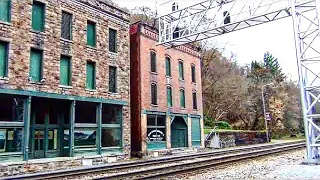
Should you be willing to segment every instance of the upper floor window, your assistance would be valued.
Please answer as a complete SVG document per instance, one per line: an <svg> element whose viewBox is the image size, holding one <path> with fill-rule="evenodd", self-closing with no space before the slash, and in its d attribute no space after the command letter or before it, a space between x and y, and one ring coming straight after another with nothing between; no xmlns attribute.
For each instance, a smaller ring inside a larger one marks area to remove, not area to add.
<svg viewBox="0 0 320 180"><path fill-rule="evenodd" d="M109 29L109 51L115 53L117 53L117 30L111 29Z"/></svg>
<svg viewBox="0 0 320 180"><path fill-rule="evenodd" d="M33 1L32 14L32 29L34 30L43 32L44 31L45 23L45 4L41 3L37 1Z"/></svg>
<svg viewBox="0 0 320 180"><path fill-rule="evenodd" d="M8 72L8 43L4 42L1 42L0 40L0 77L7 77L8 75L7 70Z"/></svg>
<svg viewBox="0 0 320 180"><path fill-rule="evenodd" d="M90 47L95 47L96 45L96 25L95 23L91 21L87 21L87 45L92 46Z"/></svg>
<svg viewBox="0 0 320 180"><path fill-rule="evenodd" d="M196 83L196 73L195 66L193 65L191 65L191 70L192 82L195 83Z"/></svg>
<svg viewBox="0 0 320 180"><path fill-rule="evenodd" d="M42 71L43 51L35 49L32 48L31 51L30 68L29 76L31 81L36 82L40 82L42 78Z"/></svg>
<svg viewBox="0 0 320 180"><path fill-rule="evenodd" d="M62 11L62 15L61 28L61 37L65 39L70 40L72 39L72 14Z"/></svg>
<svg viewBox="0 0 320 180"><path fill-rule="evenodd" d="M152 83L151 86L151 104L153 105L157 105L157 85L154 83Z"/></svg>
<svg viewBox="0 0 320 180"><path fill-rule="evenodd" d="M10 22L10 14L11 0L0 0L0 21Z"/></svg>
<svg viewBox="0 0 320 180"><path fill-rule="evenodd" d="M172 5L172 11L174 11L178 10L178 3L174 2Z"/></svg>
<svg viewBox="0 0 320 180"><path fill-rule="evenodd" d="M171 61L169 57L167 57L165 58L166 68L166 76L167 76L171 77Z"/></svg>
<svg viewBox="0 0 320 180"><path fill-rule="evenodd" d="M109 92L116 93L116 88L117 72L117 68L113 66L109 66Z"/></svg>
<svg viewBox="0 0 320 180"><path fill-rule="evenodd" d="M179 78L180 80L184 80L184 71L183 62L181 61L179 61L179 67L178 65L179 71Z"/></svg>
<svg viewBox="0 0 320 180"><path fill-rule="evenodd" d="M192 96L193 98L193 109L196 110L197 108L197 96L196 92L193 92Z"/></svg>
<svg viewBox="0 0 320 180"><path fill-rule="evenodd" d="M186 107L185 104L185 93L184 89L180 89L180 106L181 108L185 108Z"/></svg>
<svg viewBox="0 0 320 180"><path fill-rule="evenodd" d="M167 105L168 107L172 107L172 89L169 85L167 88Z"/></svg>
<svg viewBox="0 0 320 180"><path fill-rule="evenodd" d="M61 56L60 65L60 83L61 85L70 86L71 84L71 58L67 56Z"/></svg>
<svg viewBox="0 0 320 180"><path fill-rule="evenodd" d="M91 90L96 89L95 78L95 62L87 61L86 74L86 88Z"/></svg>
<svg viewBox="0 0 320 180"><path fill-rule="evenodd" d="M153 51L151 51L150 54L150 58L151 68L151 72L157 72L156 59L156 53Z"/></svg>

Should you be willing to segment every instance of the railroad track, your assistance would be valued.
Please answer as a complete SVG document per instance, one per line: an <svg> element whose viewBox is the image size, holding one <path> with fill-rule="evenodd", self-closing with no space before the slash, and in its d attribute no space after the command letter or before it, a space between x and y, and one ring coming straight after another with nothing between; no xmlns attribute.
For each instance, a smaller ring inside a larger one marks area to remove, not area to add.
<svg viewBox="0 0 320 180"><path fill-rule="evenodd" d="M174 174L177 174L217 165L253 158L286 151L287 151L306 147L304 141L299 141L295 142L290 142L278 144L274 144L252 147L246 147L227 150L221 150L212 152L208 152L186 155L158 158L142 161L136 161L112 164L100 165L89 167L84 167L67 170L63 170L34 174L28 174L24 175L7 177L2 179L28 179L32 180L45 179L80 179L84 176L91 179L150 179L162 177Z"/></svg>

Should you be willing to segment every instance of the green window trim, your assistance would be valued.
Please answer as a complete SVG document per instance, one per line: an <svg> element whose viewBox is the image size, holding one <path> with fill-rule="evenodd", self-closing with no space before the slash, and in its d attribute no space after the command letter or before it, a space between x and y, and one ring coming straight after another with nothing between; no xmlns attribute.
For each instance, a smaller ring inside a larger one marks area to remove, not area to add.
<svg viewBox="0 0 320 180"><path fill-rule="evenodd" d="M157 84L153 83L151 85L151 104L154 105L158 105L157 100Z"/></svg>
<svg viewBox="0 0 320 180"><path fill-rule="evenodd" d="M185 108L186 107L185 104L185 93L184 89L180 89L180 106L181 108Z"/></svg>
<svg viewBox="0 0 320 180"><path fill-rule="evenodd" d="M89 61L87 61L86 72L86 88L92 90L96 89L95 76L95 62Z"/></svg>
<svg viewBox="0 0 320 180"><path fill-rule="evenodd" d="M91 21L87 21L87 45L91 46L92 47L96 47L96 23L95 23Z"/></svg>
<svg viewBox="0 0 320 180"><path fill-rule="evenodd" d="M38 31L43 32L45 27L45 4L42 3L37 1L33 1L32 14L32 29Z"/></svg>
<svg viewBox="0 0 320 180"><path fill-rule="evenodd" d="M60 85L69 86L71 86L71 58L67 56L61 56L60 65Z"/></svg>
<svg viewBox="0 0 320 180"><path fill-rule="evenodd" d="M72 40L72 18L73 20L72 14L68 13L69 12L62 11L62 15L61 19L62 17L61 24L61 37L68 40Z"/></svg>
<svg viewBox="0 0 320 180"><path fill-rule="evenodd" d="M0 0L0 21L9 22L11 22L11 0Z"/></svg>
<svg viewBox="0 0 320 180"><path fill-rule="evenodd" d="M191 132L192 136L191 138L192 142L192 146L194 147L198 147L201 146L201 134L200 119L198 118L191 118Z"/></svg>
<svg viewBox="0 0 320 180"><path fill-rule="evenodd" d="M44 51L31 48L30 63L30 69L29 73L30 81L35 82L40 82L42 78L42 72L43 74L42 70L43 62L43 52Z"/></svg>
<svg viewBox="0 0 320 180"><path fill-rule="evenodd" d="M1 42L0 40L0 77L7 77L8 75L8 48L9 46L7 42Z"/></svg>
<svg viewBox="0 0 320 180"><path fill-rule="evenodd" d="M197 108L197 93L195 92L192 93L193 105L193 109L196 110L197 110L198 106Z"/></svg>
<svg viewBox="0 0 320 180"><path fill-rule="evenodd" d="M113 29L110 28L109 31L109 52L117 53L117 30Z"/></svg>
<svg viewBox="0 0 320 180"><path fill-rule="evenodd" d="M152 72L156 73L157 71L157 63L156 56L156 52L152 51L150 53L150 68L151 72Z"/></svg>
<svg viewBox="0 0 320 180"><path fill-rule="evenodd" d="M168 107L172 107L173 106L172 101L172 89L169 85L167 88L167 105Z"/></svg>
<svg viewBox="0 0 320 180"><path fill-rule="evenodd" d="M178 65L179 71L179 78L180 80L184 80L184 71L183 62L181 61L179 61L179 67Z"/></svg>
<svg viewBox="0 0 320 180"><path fill-rule="evenodd" d="M167 57L165 58L166 68L166 76L171 77L171 61L169 57Z"/></svg>
<svg viewBox="0 0 320 180"><path fill-rule="evenodd" d="M196 74L195 65L191 65L191 72L192 82L195 83L196 83Z"/></svg>

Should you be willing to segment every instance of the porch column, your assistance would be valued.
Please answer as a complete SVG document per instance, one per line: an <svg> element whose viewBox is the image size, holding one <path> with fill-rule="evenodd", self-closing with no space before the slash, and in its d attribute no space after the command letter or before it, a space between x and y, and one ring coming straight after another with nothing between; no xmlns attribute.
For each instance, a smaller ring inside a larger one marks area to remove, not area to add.
<svg viewBox="0 0 320 180"><path fill-rule="evenodd" d="M24 144L23 155L23 159L24 161L28 160L29 149L29 145L30 129L30 124L31 106L31 96L30 96L25 100L24 105L24 114L23 118L24 122Z"/></svg>
<svg viewBox="0 0 320 180"><path fill-rule="evenodd" d="M99 103L96 108L96 116L98 128L97 131L97 144L98 154L101 154L102 143L101 142L101 136L102 132L101 134L102 130L101 128L102 120L102 103Z"/></svg>
<svg viewBox="0 0 320 180"><path fill-rule="evenodd" d="M205 137L204 132L204 122L203 118L204 117L200 118L200 125L201 139L201 147L204 148L205 146L205 139L204 135Z"/></svg>
<svg viewBox="0 0 320 180"><path fill-rule="evenodd" d="M192 147L192 129L191 128L192 124L192 120L190 116L188 116L187 119L187 127L188 125L187 130L188 136L187 134L188 139L187 140L189 149L190 148Z"/></svg>
<svg viewBox="0 0 320 180"><path fill-rule="evenodd" d="M171 119L174 117L172 117L168 114L167 113L166 120L166 148L169 149L171 148Z"/></svg>
<svg viewBox="0 0 320 180"><path fill-rule="evenodd" d="M74 156L74 133L75 115L75 111L76 101L72 101L71 105L70 106L70 118L69 123L70 121L69 126L70 126L69 129L69 156L72 157Z"/></svg>
<svg viewBox="0 0 320 180"><path fill-rule="evenodd" d="M142 112L141 117L141 127L137 127L140 128L141 128L141 150L143 154L145 154L147 150L147 114L143 114Z"/></svg>

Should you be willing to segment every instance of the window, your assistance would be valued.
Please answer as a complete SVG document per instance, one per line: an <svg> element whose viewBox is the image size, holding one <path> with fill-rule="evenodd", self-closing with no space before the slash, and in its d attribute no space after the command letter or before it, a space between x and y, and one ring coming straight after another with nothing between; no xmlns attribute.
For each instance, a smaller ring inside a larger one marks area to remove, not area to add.
<svg viewBox="0 0 320 180"><path fill-rule="evenodd" d="M95 63L90 61L87 61L86 74L86 88L89 89L95 89Z"/></svg>
<svg viewBox="0 0 320 180"><path fill-rule="evenodd" d="M178 10L178 3L174 2L172 5L172 11L174 11Z"/></svg>
<svg viewBox="0 0 320 180"><path fill-rule="evenodd" d="M162 115L147 115L147 148L150 149L165 149L166 147L166 116Z"/></svg>
<svg viewBox="0 0 320 180"><path fill-rule="evenodd" d="M72 39L72 14L62 11L62 15L61 30L61 37L65 39L70 40Z"/></svg>
<svg viewBox="0 0 320 180"><path fill-rule="evenodd" d="M109 92L115 93L117 92L116 90L117 74L117 68L112 66L109 66Z"/></svg>
<svg viewBox="0 0 320 180"><path fill-rule="evenodd" d="M60 65L60 83L61 85L70 86L71 84L71 58L66 56L61 56Z"/></svg>
<svg viewBox="0 0 320 180"><path fill-rule="evenodd" d="M10 12L11 4L11 0L0 0L0 21L10 22Z"/></svg>
<svg viewBox="0 0 320 180"><path fill-rule="evenodd" d="M29 76L31 81L36 82L40 82L42 78L42 56L43 52L41 50L33 49L32 47L31 51L30 68Z"/></svg>
<svg viewBox="0 0 320 180"><path fill-rule="evenodd" d="M8 43L4 42L0 42L0 77L7 77L8 73L7 74L8 68Z"/></svg>
<svg viewBox="0 0 320 180"><path fill-rule="evenodd" d="M165 58L166 68L166 76L172 77L171 76L171 62L169 57L167 57Z"/></svg>
<svg viewBox="0 0 320 180"><path fill-rule="evenodd" d="M180 106L181 108L185 108L185 93L184 89L180 89Z"/></svg>
<svg viewBox="0 0 320 180"><path fill-rule="evenodd" d="M96 24L94 22L88 21L87 22L87 45L94 47L96 46Z"/></svg>
<svg viewBox="0 0 320 180"><path fill-rule="evenodd" d="M183 62L181 61L179 61L179 78L180 80L184 80L184 75Z"/></svg>
<svg viewBox="0 0 320 180"><path fill-rule="evenodd" d="M122 116L122 107L120 106L116 106L107 104L103 104L102 113L102 133L101 137L102 137L101 141L102 147L121 147L122 141L122 135L121 127L122 120L121 122Z"/></svg>
<svg viewBox="0 0 320 180"><path fill-rule="evenodd" d="M196 110L197 108L197 97L196 92L193 92L192 97L193 95L193 109Z"/></svg>
<svg viewBox="0 0 320 180"><path fill-rule="evenodd" d="M195 67L194 65L191 65L191 70L192 82L195 83L196 83L196 75L195 70L196 72Z"/></svg>
<svg viewBox="0 0 320 180"><path fill-rule="evenodd" d="M151 67L151 72L157 72L156 61L156 53L152 51L150 53Z"/></svg>
<svg viewBox="0 0 320 180"><path fill-rule="evenodd" d="M172 107L172 89L169 85L167 88L167 105L168 107Z"/></svg>
<svg viewBox="0 0 320 180"><path fill-rule="evenodd" d="M35 1L33 1L32 14L32 29L34 30L43 32L44 31L45 19L45 5L42 3Z"/></svg>
<svg viewBox="0 0 320 180"><path fill-rule="evenodd" d="M157 105L157 85L153 83L151 85L151 104L153 105Z"/></svg>
<svg viewBox="0 0 320 180"><path fill-rule="evenodd" d="M192 141L192 145L193 147L197 146L201 146L201 136L200 119L198 118L191 118L191 130L192 138L191 136Z"/></svg>
<svg viewBox="0 0 320 180"><path fill-rule="evenodd" d="M117 31L113 29L109 29L109 51L115 53L117 53Z"/></svg>

